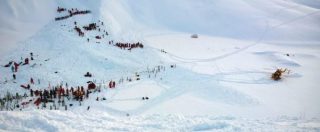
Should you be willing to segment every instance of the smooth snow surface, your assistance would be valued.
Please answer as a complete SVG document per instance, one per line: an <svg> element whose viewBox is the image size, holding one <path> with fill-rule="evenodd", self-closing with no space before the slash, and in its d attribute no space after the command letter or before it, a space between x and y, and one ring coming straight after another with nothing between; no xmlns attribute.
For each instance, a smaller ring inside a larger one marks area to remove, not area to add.
<svg viewBox="0 0 320 132"><path fill-rule="evenodd" d="M102 86L101 92L94 93L80 104L74 100L66 102L74 105L66 111L61 106L59 110L51 111L47 108L38 110L33 104L27 105L25 109L0 112L0 130L9 131L124 131L320 131L320 88L317 82L320 77L320 0L170 0L70 0L66 1L0 0L0 62L2 66L11 61L21 61L33 51L35 58L30 64L19 68L16 81L12 80L11 68L0 67L0 97L4 97L7 92L23 94L29 92L19 86L28 83L30 78L39 79L41 84L31 85L31 89L43 89L66 82L71 86L87 86L87 81L96 80L98 85ZM73 29L75 20L81 26L100 20L105 23L101 28L110 34L101 40L92 39L100 33L94 32L86 32L85 37L79 37ZM56 12L57 6L67 8L77 8L83 10L92 10L90 14L76 16L57 22L53 18L64 15ZM144 49L122 50L107 43L112 40L119 42L143 42ZM290 74L286 73L280 81L270 80L271 74L278 68L286 68L290 70ZM110 80L117 81L117 88L111 89L105 86ZM82 75L90 71L94 78L86 78ZM160 68L160 72L154 74L146 71ZM198 34L199 38L191 38L191 34ZM118 85L120 78L124 78L125 82ZM149 97L149 100L142 100L142 97ZM130 78L134 80L130 82L125 79ZM24 102L33 98L25 98ZM139 81L136 74L140 75ZM90 42L86 41L90 36ZM171 69L171 65L177 66Z"/></svg>

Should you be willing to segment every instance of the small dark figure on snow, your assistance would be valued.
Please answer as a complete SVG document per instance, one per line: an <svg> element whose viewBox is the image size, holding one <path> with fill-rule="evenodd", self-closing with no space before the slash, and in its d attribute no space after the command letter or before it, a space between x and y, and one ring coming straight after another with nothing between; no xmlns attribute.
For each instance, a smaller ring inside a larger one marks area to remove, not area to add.
<svg viewBox="0 0 320 132"><path fill-rule="evenodd" d="M83 76L88 77L92 77L92 74L88 72Z"/></svg>
<svg viewBox="0 0 320 132"><path fill-rule="evenodd" d="M13 74L13 79L16 80L16 76L17 75Z"/></svg>
<svg viewBox="0 0 320 132"><path fill-rule="evenodd" d="M23 65L25 65L29 64L29 58L25 58L25 60L23 61L25 61Z"/></svg>
<svg viewBox="0 0 320 132"><path fill-rule="evenodd" d="M34 81L32 77L30 80L31 85L32 84L34 84Z"/></svg>
<svg viewBox="0 0 320 132"><path fill-rule="evenodd" d="M33 91L34 90L30 89L30 96L33 97Z"/></svg>
<svg viewBox="0 0 320 132"><path fill-rule="evenodd" d="M72 86L71 88L71 93L75 92L74 91L74 88Z"/></svg>
<svg viewBox="0 0 320 132"><path fill-rule="evenodd" d="M41 90L39 94L40 94L40 99L42 100L43 99L43 95Z"/></svg>
<svg viewBox="0 0 320 132"><path fill-rule="evenodd" d="M30 55L32 61L33 59L33 53L31 51Z"/></svg>
<svg viewBox="0 0 320 132"><path fill-rule="evenodd" d="M69 91L67 87L66 92L66 96L69 96Z"/></svg>
<svg viewBox="0 0 320 132"><path fill-rule="evenodd" d="M89 90L87 90L86 94L86 98L89 98Z"/></svg>
<svg viewBox="0 0 320 132"><path fill-rule="evenodd" d="M53 90L53 97L56 98L57 96L57 94L56 90Z"/></svg>
<svg viewBox="0 0 320 132"><path fill-rule="evenodd" d="M88 111L90 108L90 106L88 106L87 109Z"/></svg>

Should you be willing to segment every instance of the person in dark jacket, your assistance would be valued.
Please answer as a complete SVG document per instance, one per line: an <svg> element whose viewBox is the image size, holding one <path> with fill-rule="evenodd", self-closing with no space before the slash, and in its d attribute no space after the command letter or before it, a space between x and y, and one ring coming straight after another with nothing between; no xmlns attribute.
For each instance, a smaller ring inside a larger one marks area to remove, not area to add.
<svg viewBox="0 0 320 132"><path fill-rule="evenodd" d="M16 76L17 75L13 74L13 79L16 80Z"/></svg>
<svg viewBox="0 0 320 132"><path fill-rule="evenodd" d="M30 96L33 97L33 91L34 90L30 89Z"/></svg>
<svg viewBox="0 0 320 132"><path fill-rule="evenodd" d="M29 63L29 58L25 58L25 62L24 65L30 64Z"/></svg>
<svg viewBox="0 0 320 132"><path fill-rule="evenodd" d="M33 78L30 78L30 83L33 84L34 84L34 82Z"/></svg>

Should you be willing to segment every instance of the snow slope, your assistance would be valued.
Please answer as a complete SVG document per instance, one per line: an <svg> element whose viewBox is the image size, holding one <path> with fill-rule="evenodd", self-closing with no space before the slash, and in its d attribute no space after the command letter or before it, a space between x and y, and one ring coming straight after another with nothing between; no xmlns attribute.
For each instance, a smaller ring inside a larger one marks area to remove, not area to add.
<svg viewBox="0 0 320 132"><path fill-rule="evenodd" d="M127 26L134 28L138 28L137 24L131 24L134 22L139 21L138 22L156 29L166 29L180 32L205 34L207 35L241 39L249 39L253 40L258 39L264 34L264 39L271 40L304 41L319 40L319 24L316 22L319 21L319 13L318 9L288 1L275 0L267 1L254 1L242 0L238 1L224 0L204 0L206 1L181 0L175 1L180 4L172 4L171 0L157 1L153 0L153 1L144 0L134 1L126 0L120 1L113 0L109 1L103 1L101 10L114 13L106 15L115 18L117 22L121 23L120 25L124 26L126 31L129 30ZM109 8L113 6L122 7L118 9ZM300 17L307 17L301 20ZM116 27L114 24L110 27ZM287 24L284 26L280 26L283 24Z"/></svg>
<svg viewBox="0 0 320 132"><path fill-rule="evenodd" d="M30 52L35 53L35 60L29 65L20 67L15 84L11 79L12 74L9 68L0 67L0 96L3 97L7 91L22 94L29 91L20 88L20 84L27 84L30 78L40 79L41 84L32 85L32 89L42 89L62 83L67 83L71 86L86 86L86 82L95 80L102 85L102 92L93 94L79 106L77 101L67 101L75 105L65 112L61 106L58 111L39 110L31 104L21 112L17 110L13 112L0 112L0 129L11 131L40 131L89 130L85 127L78 127L77 123L89 126L94 130L101 131L106 129L112 131L140 130L155 131L159 130L176 131L199 131L203 130L212 131L301 131L299 130L319 131L320 103L318 94L320 90L316 82L320 75L319 69L320 63L320 11L317 4L317 0L308 0L304 1L294 0L287 1L279 0L260 1L244 0L233 1L229 0L177 0L173 3L169 0L113 0L103 1L97 0L45 1L41 2L29 1L11 1L1 1L0 16L1 66L12 60L19 61L21 57L28 57ZM100 25L103 30L107 30L110 35L101 41L91 39L88 43L86 39L100 34L96 32L86 32L85 38L78 37L72 29L75 21L82 25L99 21L105 22L104 26ZM82 16L77 16L61 21L54 21L54 18L62 15L55 12L58 6L68 8L89 9L93 13ZM129 52L107 44L110 40L125 42L141 42L146 46L142 49L136 49ZM277 68L287 68L291 70L290 74L285 74L283 80L276 82L270 80L270 75ZM118 84L119 79L128 77L135 79L137 73L141 76L141 80ZM116 81L118 86L114 89L105 88L104 83L111 80ZM156 68L161 65L160 73L154 74L146 71ZM94 74L94 78L86 78L82 76L88 71ZM190 35L195 33L199 34L199 39L191 39ZM106 97L106 101L96 101L97 97L101 98ZM147 101L140 99L146 96L151 98ZM15 121L18 125L17 128L11 128ZM34 123L39 124L40 128L33 127ZM176 68L169 67L176 64ZM91 110L86 111L89 105ZM3 82L9 80L7 84Z"/></svg>
<svg viewBox="0 0 320 132"><path fill-rule="evenodd" d="M56 4L52 1L46 1L24 0L21 1L15 0L10 1L6 0L2 0L0 3L0 31L1 47L0 51L1 55L8 52L8 51L13 50L17 47L16 43L25 40L30 37L36 32L40 29L51 20L55 15L54 10L47 10L50 9L56 9Z"/></svg>

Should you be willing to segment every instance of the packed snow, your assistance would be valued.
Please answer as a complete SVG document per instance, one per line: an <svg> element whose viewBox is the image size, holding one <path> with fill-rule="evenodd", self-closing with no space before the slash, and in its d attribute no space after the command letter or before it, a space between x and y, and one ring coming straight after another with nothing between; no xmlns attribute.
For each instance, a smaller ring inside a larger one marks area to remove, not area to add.
<svg viewBox="0 0 320 132"><path fill-rule="evenodd" d="M0 98L4 98L10 93L28 96L1 106L0 131L164 131L320 131L320 90L317 82L320 77L320 8L318 0L237 0L203 0L199 1L189 0L117 0L99 1L75 0L63 1L5 0L0 2L0 38L1 42L0 59ZM46 104L35 105L37 97L31 96L29 89L25 89L20 86L29 84L31 89L36 90L52 89L61 85L65 88L84 86L86 90L90 80L98 86L83 101L62 97L65 104L58 103L58 99ZM23 63L25 58L29 58L30 64L21 65L15 74L17 79L13 79L12 65L5 67L10 61ZM76 14L62 20L55 20L55 18L66 16L71 8L82 11L89 9L90 13ZM279 68L288 69L279 81L272 80L271 75ZM96 22L99 29L89 31L81 27ZM115 43L140 45L129 50ZM80 27L83 37L80 32L75 30L75 26ZM87 72L91 73L93 77L84 77ZM113 88L109 88L112 81L117 85ZM58 13L58 7L67 9ZM30 78L34 80L35 84L30 84ZM191 37L195 33L198 37Z"/></svg>

